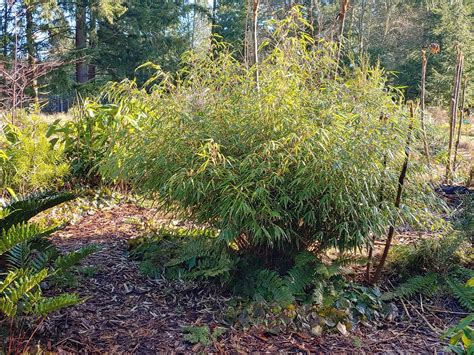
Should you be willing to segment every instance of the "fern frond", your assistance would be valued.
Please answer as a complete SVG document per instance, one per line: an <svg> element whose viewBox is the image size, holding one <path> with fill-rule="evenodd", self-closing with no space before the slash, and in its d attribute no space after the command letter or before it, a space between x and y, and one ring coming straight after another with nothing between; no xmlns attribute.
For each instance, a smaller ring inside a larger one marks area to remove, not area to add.
<svg viewBox="0 0 474 355"><path fill-rule="evenodd" d="M10 212L0 219L0 231L6 231L15 225L26 222L41 212L60 204L76 198L76 195L71 193L63 193L59 194L55 193L45 193L41 194L33 195L20 200L14 201L5 208Z"/></svg>
<svg viewBox="0 0 474 355"><path fill-rule="evenodd" d="M393 291L384 293L382 296L382 300L390 300L396 298L406 297L410 297L418 293L426 290L430 288L434 285L438 276L434 273L430 273L423 276L416 276L411 278L407 281L401 284L395 289Z"/></svg>
<svg viewBox="0 0 474 355"><path fill-rule="evenodd" d="M35 287L38 287L42 281L48 277L48 269L44 269L35 274L29 270L28 270L27 274L17 279L13 283L14 287L9 287L5 289L4 293L8 299L15 303L19 300L29 291Z"/></svg>
<svg viewBox="0 0 474 355"><path fill-rule="evenodd" d="M453 276L460 279L461 280L469 279L474 277L474 270L459 266L459 267L456 268L453 273Z"/></svg>
<svg viewBox="0 0 474 355"><path fill-rule="evenodd" d="M262 269L253 273L251 277L252 280L250 290L251 293L255 299L263 299L269 301L273 301L285 305L294 302L294 297L285 283L284 279L275 271L267 269Z"/></svg>
<svg viewBox="0 0 474 355"><path fill-rule="evenodd" d="M470 311L474 311L474 288L466 285L461 284L455 280L448 278L446 282L453 294L458 300L461 305L465 308Z"/></svg>
<svg viewBox="0 0 474 355"><path fill-rule="evenodd" d="M63 273L89 255L98 250L97 246L93 245L89 245L82 248L76 251L68 253L69 254L62 255L57 258L54 263L54 268L58 274Z"/></svg>
<svg viewBox="0 0 474 355"><path fill-rule="evenodd" d="M18 303L20 299L29 297L29 291L39 286L42 281L48 277L48 271L45 269L35 273L31 270L27 269L19 269L14 271L10 271L5 278L0 284L0 311L9 317L14 317L18 309Z"/></svg>
<svg viewBox="0 0 474 355"><path fill-rule="evenodd" d="M22 223L22 224L15 225L10 228L6 231L3 231L0 237L0 255L2 255L18 244L24 243L42 235L45 231L38 226L39 225Z"/></svg>
<svg viewBox="0 0 474 355"><path fill-rule="evenodd" d="M54 258L55 252L51 250L48 250L44 252L39 252L35 257L35 258L30 260L28 264L28 266L32 268L33 270L38 271L42 269L47 268L49 264Z"/></svg>
<svg viewBox="0 0 474 355"><path fill-rule="evenodd" d="M306 288L310 286L314 279L314 273L307 269L300 267L294 267L290 269L284 279L285 281L285 285L291 293L296 296L303 294Z"/></svg>
<svg viewBox="0 0 474 355"><path fill-rule="evenodd" d="M17 269L19 270L10 271L3 280L4 281L0 281L0 293L4 292L5 289L17 279L28 274L26 269Z"/></svg>
<svg viewBox="0 0 474 355"><path fill-rule="evenodd" d="M12 317L16 315L17 311L17 305L9 300L9 299L2 297L0 297L0 314L2 313L9 317Z"/></svg>
<svg viewBox="0 0 474 355"><path fill-rule="evenodd" d="M56 311L60 309L75 305L81 302L81 299L77 295L73 294L62 294L55 297L47 298L43 298L36 302L35 303L32 312L37 315L42 315L44 316L48 314Z"/></svg>
<svg viewBox="0 0 474 355"><path fill-rule="evenodd" d="M29 260L31 253L30 243L20 243L15 245L9 250L7 254L7 258L10 269L28 268Z"/></svg>

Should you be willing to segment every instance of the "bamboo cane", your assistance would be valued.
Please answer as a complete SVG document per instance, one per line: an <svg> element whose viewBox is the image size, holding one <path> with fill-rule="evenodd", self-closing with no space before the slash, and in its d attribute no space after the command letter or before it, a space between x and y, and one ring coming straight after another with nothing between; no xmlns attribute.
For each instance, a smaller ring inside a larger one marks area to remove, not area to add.
<svg viewBox="0 0 474 355"><path fill-rule="evenodd" d="M460 83L461 81L463 66L463 56L462 51L458 48L456 63L456 67L454 80L453 91L450 106L450 111L451 115L449 123L450 130L449 131L448 158L446 166L446 170L445 183L452 183L452 154L454 138L457 116L459 100Z"/></svg>
<svg viewBox="0 0 474 355"><path fill-rule="evenodd" d="M465 97L466 89L468 81L467 75L466 77L465 75L461 96L461 107L459 117L459 121L456 140L455 145L454 151L453 166L453 174L454 174L456 170L456 166L458 150L459 145L460 141L461 132L462 124L464 119Z"/></svg>
<svg viewBox="0 0 474 355"><path fill-rule="evenodd" d="M410 157L410 149L412 132L413 128L414 112L414 106L412 101L410 104L410 120L408 130L408 134L406 143L405 148L405 157L399 177L398 182L398 186L397 193L394 205L397 209L400 207L402 194ZM389 228L387 238L382 256L376 269L374 275L372 279L372 283L377 283L380 279L381 274L385 264L391 245L395 231L394 222Z"/></svg>

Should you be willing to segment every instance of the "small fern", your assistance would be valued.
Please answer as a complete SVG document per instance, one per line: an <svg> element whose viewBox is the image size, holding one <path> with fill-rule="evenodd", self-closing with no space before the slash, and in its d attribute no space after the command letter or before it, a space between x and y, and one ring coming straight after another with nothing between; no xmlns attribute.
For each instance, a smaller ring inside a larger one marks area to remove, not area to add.
<svg viewBox="0 0 474 355"><path fill-rule="evenodd" d="M23 298L28 295L28 292L34 288L39 287L40 283L48 277L48 271L45 269L37 273L33 273L33 271L29 269L19 269L14 271L10 271L2 283L0 283L0 311L9 317L12 317L16 315L18 308L18 302Z"/></svg>
<svg viewBox="0 0 474 355"><path fill-rule="evenodd" d="M433 287L436 282L437 276L435 273L430 273L423 276L416 276L409 279L405 282L401 284L395 289L393 291L384 293L382 296L382 300L389 300L397 298L410 297L418 293L428 290Z"/></svg>
<svg viewBox="0 0 474 355"><path fill-rule="evenodd" d="M94 245L89 245L82 248L76 251L68 253L69 254L62 255L57 258L54 263L54 268L57 274L62 274L72 267L77 264L86 257L99 249Z"/></svg>
<svg viewBox="0 0 474 355"><path fill-rule="evenodd" d="M447 278L446 282L450 289L453 294L464 308L470 311L474 312L474 287L469 285L467 282L466 285L461 284L453 278Z"/></svg>
<svg viewBox="0 0 474 355"><path fill-rule="evenodd" d="M44 316L48 314L52 313L60 309L72 306L77 304L81 302L81 299L77 295L71 294L62 294L56 297L46 298L42 298L34 304L33 313L37 315L41 315Z"/></svg>
<svg viewBox="0 0 474 355"><path fill-rule="evenodd" d="M68 254L60 255L58 251L47 237L57 229L44 229L28 221L38 213L65 201L72 199L74 195L68 194L55 194L37 195L31 198L15 201L5 209L0 209L0 265L6 268L4 277L0 279L0 313L11 318L26 315L45 315L61 308L77 304L81 300L75 295L63 294L50 298L43 297L41 288L41 284L49 278L65 272L69 268L97 249L93 246L89 246Z"/></svg>
<svg viewBox="0 0 474 355"><path fill-rule="evenodd" d="M21 223L13 226L7 230L2 232L0 236L0 255L4 254L16 245L22 243L30 241L38 237L45 232L38 226L34 224Z"/></svg>

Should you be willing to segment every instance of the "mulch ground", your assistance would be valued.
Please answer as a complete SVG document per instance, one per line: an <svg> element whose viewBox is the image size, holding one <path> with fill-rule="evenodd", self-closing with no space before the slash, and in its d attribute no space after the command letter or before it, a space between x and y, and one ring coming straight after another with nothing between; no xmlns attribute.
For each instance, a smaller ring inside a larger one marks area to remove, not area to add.
<svg viewBox="0 0 474 355"><path fill-rule="evenodd" d="M148 210L132 205L120 205L85 217L77 223L69 226L55 235L53 240L62 250L73 250L91 243L97 244L102 249L89 257L81 265L94 267L97 271L94 276L81 278L78 286L73 290L88 300L84 304L62 310L48 317L37 334L36 339L42 349L55 352L110 353L134 353L141 354L161 352L238 352L245 353L257 351L266 352L401 352L430 353L441 351L444 345L440 343L439 336L430 327L442 329L454 320L460 317L455 314L411 309L409 304L399 311L404 321L383 322L381 326L359 327L346 336L339 334L328 334L321 337L314 337L301 333L280 334L274 337L258 327L245 331L229 328L221 339L206 349L201 345L188 344L183 337L183 327L208 325L212 328L219 324L219 317L229 299L216 290L191 283L170 282L162 279L152 280L141 275L137 263L127 257L127 240L138 236L142 233L136 223L149 218L157 218Z"/></svg>

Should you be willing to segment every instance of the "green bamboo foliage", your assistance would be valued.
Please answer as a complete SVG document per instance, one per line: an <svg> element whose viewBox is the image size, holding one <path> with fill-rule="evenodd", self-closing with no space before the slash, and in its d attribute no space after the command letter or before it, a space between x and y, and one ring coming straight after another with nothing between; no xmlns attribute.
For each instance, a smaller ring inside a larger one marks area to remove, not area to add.
<svg viewBox="0 0 474 355"><path fill-rule="evenodd" d="M291 256L304 249L321 250L332 247L342 250L362 248L369 243L370 235L381 236L390 223L414 223L426 221L429 214L426 208L431 193L419 184L417 163L410 167L406 192L400 210L393 207L398 175L404 155L404 143L408 126L407 114L397 90L388 88L383 70L379 66L371 67L363 61L346 69L335 80L332 75L336 66L334 45L323 42L316 43L300 29L307 25L296 12L288 19L274 25L273 39L266 43L262 53L267 53L259 64L259 90L255 84L254 66L248 69L230 55L231 48L217 43L212 55L205 57L187 53L178 76L172 77L154 66L158 73L145 88L139 88L134 81L111 84L101 97L109 103L96 106L91 115L113 115L114 121L108 136L113 137L101 166L101 172L110 179L126 180L142 192L152 195L166 207L199 223L205 223L220 230L220 240L235 244L241 252L259 255L282 251ZM387 120L379 120L382 113ZM382 201L378 191L383 191Z"/></svg>

